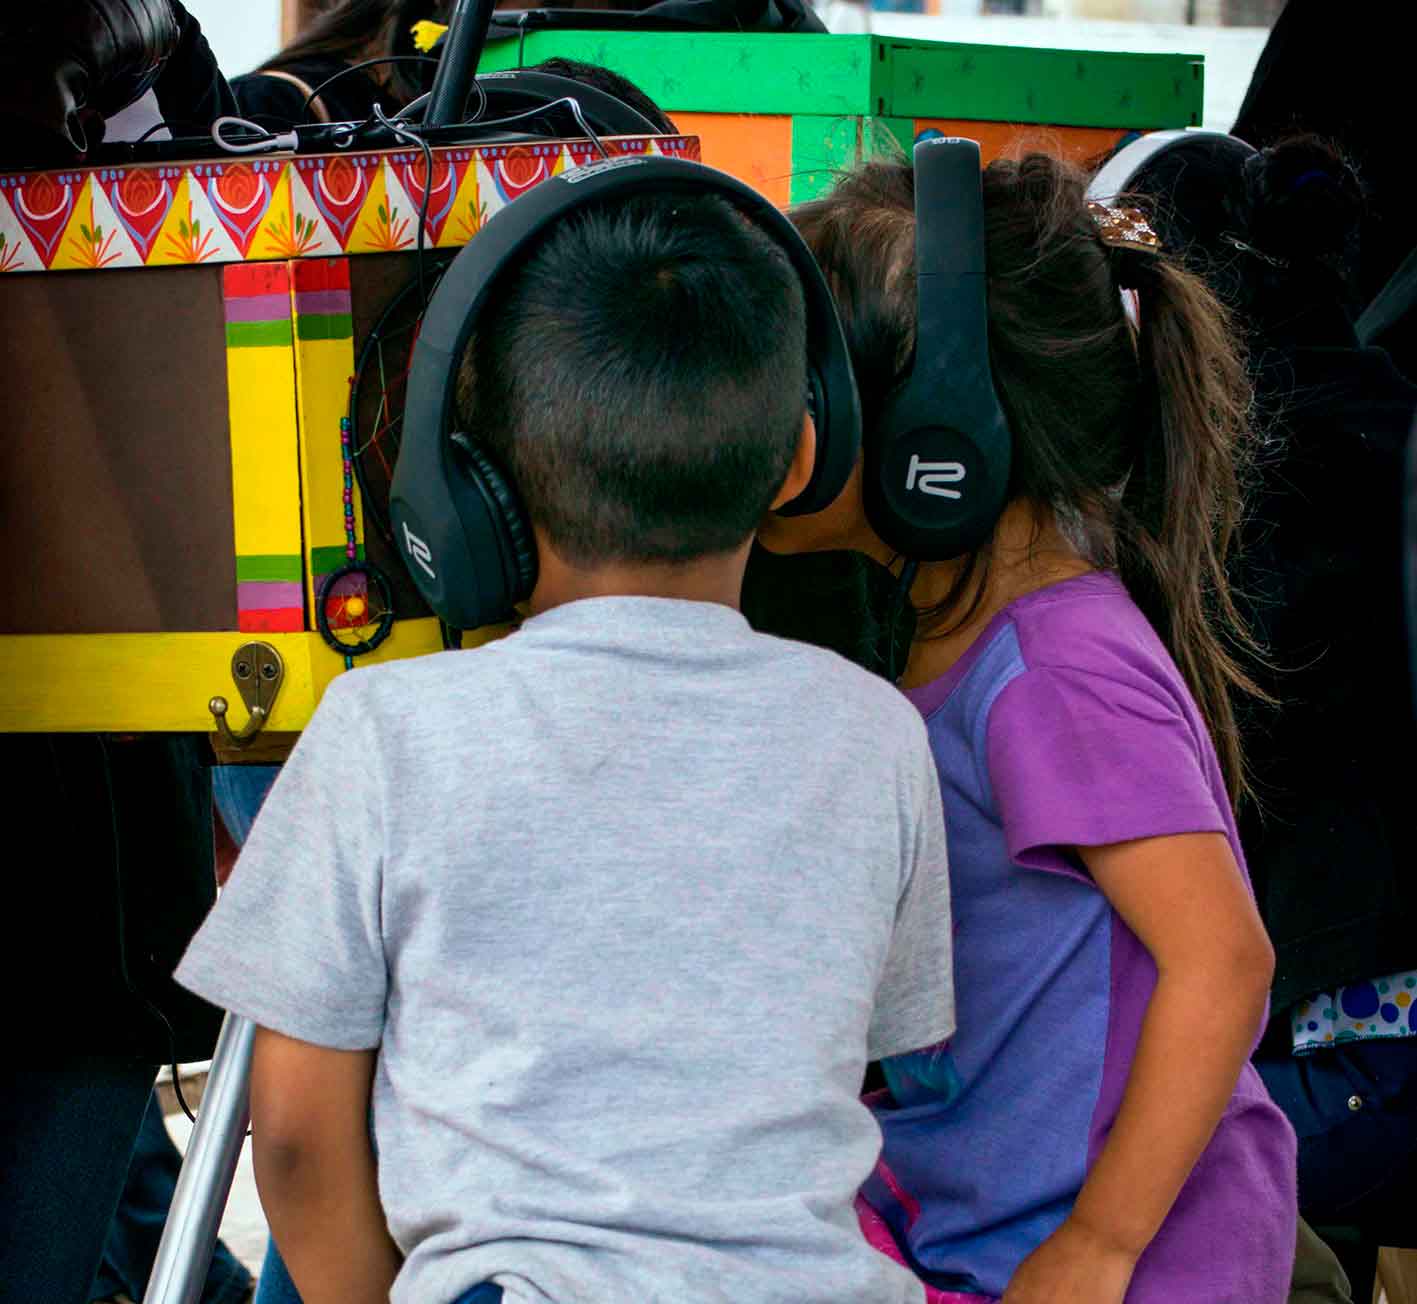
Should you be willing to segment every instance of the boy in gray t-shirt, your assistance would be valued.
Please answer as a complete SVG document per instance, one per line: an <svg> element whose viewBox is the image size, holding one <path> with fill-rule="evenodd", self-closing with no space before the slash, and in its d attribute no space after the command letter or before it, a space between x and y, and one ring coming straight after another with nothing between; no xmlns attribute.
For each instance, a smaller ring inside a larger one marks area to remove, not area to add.
<svg viewBox="0 0 1417 1304"><path fill-rule="evenodd" d="M753 528L766 510L799 494L812 471L813 425L804 412L806 342L801 286L781 249L721 200L642 198L561 221L504 286L464 363L465 426L519 487L534 528L540 567L526 623L500 643L351 673L333 683L267 801L231 881L178 970L184 985L259 1024L251 1086L257 1177L274 1235L306 1302L444 1304L461 1298L575 1304L893 1304L921 1299L921 1286L861 1237L852 1198L879 1154L880 1132L857 1096L867 1061L942 1042L953 1030L948 895L939 789L920 716L890 687L829 652L753 633L736 607Z"/></svg>

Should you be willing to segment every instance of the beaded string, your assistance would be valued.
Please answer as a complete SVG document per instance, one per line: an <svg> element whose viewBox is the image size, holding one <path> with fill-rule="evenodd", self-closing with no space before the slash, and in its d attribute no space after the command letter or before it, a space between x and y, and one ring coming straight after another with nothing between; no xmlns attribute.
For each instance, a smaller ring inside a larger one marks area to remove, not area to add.
<svg viewBox="0 0 1417 1304"><path fill-rule="evenodd" d="M343 495L346 544L345 550L348 562L352 564L358 560L353 500L353 488L352 435L350 418L346 415L340 418L341 448L343 471ZM357 596L346 601L345 610L351 617L356 618L363 614L363 604ZM354 662L354 656L346 651L344 657L345 669L352 669Z"/></svg>

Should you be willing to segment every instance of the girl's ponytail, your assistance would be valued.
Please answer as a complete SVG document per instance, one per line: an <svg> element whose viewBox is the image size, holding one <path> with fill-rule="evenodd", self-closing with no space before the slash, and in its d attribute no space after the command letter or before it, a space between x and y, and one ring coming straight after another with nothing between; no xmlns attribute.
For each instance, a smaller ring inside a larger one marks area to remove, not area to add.
<svg viewBox="0 0 1417 1304"><path fill-rule="evenodd" d="M1236 658L1258 652L1229 591L1225 564L1240 518L1240 472L1249 446L1250 385L1227 314L1205 284L1162 252L1105 239L1086 197L1086 177L1072 165L1043 153L992 161L983 173L991 371L1015 439L1008 497L1050 510L1095 565L1115 568L1182 671L1214 738L1233 798L1247 792L1235 714L1240 694L1262 697ZM827 275L848 339L868 430L910 365L915 346L913 173L903 163L872 161L848 173L829 195L796 209L793 217ZM988 581L991 562L988 545L960 560L956 582L939 602L919 612L918 638L949 634L974 616ZM1140 326L1135 332L1123 307L1122 288L1138 291Z"/></svg>
<svg viewBox="0 0 1417 1304"><path fill-rule="evenodd" d="M1227 577L1227 559L1241 521L1243 483L1249 444L1249 384L1227 313L1201 280L1164 255L1123 247L1109 248L1119 288L1136 290L1139 302L1138 361L1140 369L1135 456L1115 524L1115 564L1125 584L1176 660L1208 723L1234 802L1248 793L1235 710L1236 694L1264 697L1236 656L1258 657L1260 651L1236 605Z"/></svg>

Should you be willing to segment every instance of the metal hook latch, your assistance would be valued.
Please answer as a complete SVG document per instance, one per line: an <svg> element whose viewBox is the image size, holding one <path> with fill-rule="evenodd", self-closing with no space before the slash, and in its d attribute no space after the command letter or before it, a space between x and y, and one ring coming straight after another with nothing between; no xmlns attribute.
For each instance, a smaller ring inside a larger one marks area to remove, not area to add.
<svg viewBox="0 0 1417 1304"><path fill-rule="evenodd" d="M217 731L227 746L238 749L249 745L263 729L269 718L284 677L284 662L276 648L264 642L254 641L241 645L233 655L231 665L232 678L249 712L249 721L238 734L232 731L226 720L229 705L225 697L219 695L210 698L209 707Z"/></svg>

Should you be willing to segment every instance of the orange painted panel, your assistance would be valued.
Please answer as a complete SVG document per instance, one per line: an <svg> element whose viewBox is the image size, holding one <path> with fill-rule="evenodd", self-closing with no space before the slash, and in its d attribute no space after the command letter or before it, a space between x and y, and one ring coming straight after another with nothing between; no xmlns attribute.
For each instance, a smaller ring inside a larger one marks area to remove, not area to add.
<svg viewBox="0 0 1417 1304"><path fill-rule="evenodd" d="M915 119L914 125L915 136L928 129L935 129L946 135L971 138L980 141L982 160L986 165L995 158L1025 152L1031 148L1053 153L1061 153L1074 162L1081 163L1109 154L1127 132L1122 129L990 122L973 120Z"/></svg>
<svg viewBox="0 0 1417 1304"><path fill-rule="evenodd" d="M738 177L763 194L780 208L788 205L792 164L792 119L788 116L671 112L680 133L699 137L702 162Z"/></svg>

